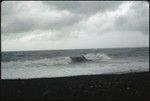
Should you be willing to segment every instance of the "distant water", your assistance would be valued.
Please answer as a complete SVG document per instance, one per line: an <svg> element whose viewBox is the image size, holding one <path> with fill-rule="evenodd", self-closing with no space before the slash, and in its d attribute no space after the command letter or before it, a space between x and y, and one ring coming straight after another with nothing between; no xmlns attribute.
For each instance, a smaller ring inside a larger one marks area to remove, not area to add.
<svg viewBox="0 0 150 101"><path fill-rule="evenodd" d="M132 72L149 71L149 48L110 48L106 49L88 49L68 50L61 50L41 51L28 51L8 52L2 52L2 58L1 63L2 61L1 70L2 70L1 75L2 79L25 79L32 78L53 77L60 77L69 76L84 75L105 74L116 74ZM92 61L90 61L79 63L73 63L70 57L71 56L80 56L82 55L87 59Z"/></svg>

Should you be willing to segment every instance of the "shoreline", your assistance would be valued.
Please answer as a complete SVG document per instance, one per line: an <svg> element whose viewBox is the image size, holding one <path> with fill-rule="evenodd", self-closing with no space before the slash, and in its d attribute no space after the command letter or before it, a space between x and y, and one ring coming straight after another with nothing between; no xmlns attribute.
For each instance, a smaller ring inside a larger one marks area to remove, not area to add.
<svg viewBox="0 0 150 101"><path fill-rule="evenodd" d="M93 75L89 75L77 76L67 77L47 78L41 78L21 79L1 79L1 94L2 100L10 100L17 99L21 100L24 99L28 100L33 99L80 99L97 99L116 100L116 99L123 100L149 100L149 72L136 72L136 73L116 74L111 74Z"/></svg>
<svg viewBox="0 0 150 101"><path fill-rule="evenodd" d="M54 76L50 77L40 77L26 78L17 78L13 79L15 78L3 79L1 77L1 80L5 81L9 80L9 81L13 80L11 81L18 80L22 80L20 81L25 80L30 80L43 79L55 79L59 78L57 79L64 78L75 78L82 77L86 77L90 76L88 77L97 76L110 76L108 75L115 76L113 75L117 76L115 75L121 75L134 74L139 74L143 73L141 74L146 73L150 71L137 71L135 72L119 72L109 73L95 74L90 74L78 75L74 75L62 76L58 76L54 77L56 76L52 77Z"/></svg>

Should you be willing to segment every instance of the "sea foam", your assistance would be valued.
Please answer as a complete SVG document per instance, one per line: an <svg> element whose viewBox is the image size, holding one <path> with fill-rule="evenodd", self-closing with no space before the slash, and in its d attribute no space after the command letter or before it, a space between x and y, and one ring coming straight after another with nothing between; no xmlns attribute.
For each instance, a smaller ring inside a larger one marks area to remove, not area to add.
<svg viewBox="0 0 150 101"><path fill-rule="evenodd" d="M149 63L146 61L139 61L132 59L117 59L111 58L106 54L102 53L98 53L92 54L94 53L89 53L84 55L87 59L92 60L92 61L81 63L71 63L71 61L70 56L64 56L51 58L47 58L36 60L17 61L3 62L2 63L2 79L27 79L31 78L54 77L76 76L79 75L87 75L104 74L123 73L134 72L145 71L149 71Z"/></svg>

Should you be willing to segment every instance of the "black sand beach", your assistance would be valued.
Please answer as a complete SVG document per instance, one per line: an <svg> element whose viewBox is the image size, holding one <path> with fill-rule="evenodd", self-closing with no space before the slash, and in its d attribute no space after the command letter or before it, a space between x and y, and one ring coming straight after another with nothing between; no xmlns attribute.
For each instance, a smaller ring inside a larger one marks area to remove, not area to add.
<svg viewBox="0 0 150 101"><path fill-rule="evenodd" d="M96 99L117 100L139 100L143 101L145 100L149 100L149 72L142 72L140 73L121 74L105 75L96 75L82 76L70 77L50 78L40 78L36 79L20 80L15 79L13 80L1 80L1 94L2 100L9 100L16 99L21 100L38 99L83 99Z"/></svg>

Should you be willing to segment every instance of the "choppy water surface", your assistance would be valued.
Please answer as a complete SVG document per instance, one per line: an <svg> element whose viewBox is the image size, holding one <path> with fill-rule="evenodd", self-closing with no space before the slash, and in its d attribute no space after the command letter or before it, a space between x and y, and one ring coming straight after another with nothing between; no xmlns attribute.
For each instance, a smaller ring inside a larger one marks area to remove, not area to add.
<svg viewBox="0 0 150 101"><path fill-rule="evenodd" d="M90 49L70 50L62 50L42 51L28 51L8 52L2 52L2 58L1 62L2 62L1 68L2 72L1 71L2 75L1 74L2 79L15 79L19 78L21 79L49 77L60 77L69 76L84 75L105 74L123 73L132 72L149 71L149 48L109 48L107 49ZM70 57L80 56L80 55L84 56L87 59L92 61L81 62L83 63L78 62L74 63L73 63Z"/></svg>

